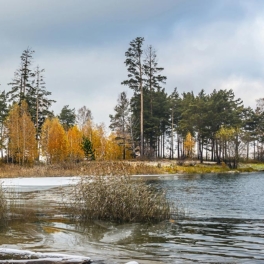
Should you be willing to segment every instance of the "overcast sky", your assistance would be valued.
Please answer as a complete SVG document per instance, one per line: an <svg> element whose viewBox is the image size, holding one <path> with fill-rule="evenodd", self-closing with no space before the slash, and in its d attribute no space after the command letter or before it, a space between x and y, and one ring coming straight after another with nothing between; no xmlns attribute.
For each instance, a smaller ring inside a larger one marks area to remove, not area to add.
<svg viewBox="0 0 264 264"><path fill-rule="evenodd" d="M131 94L128 87L122 86L121 82L127 78L127 71L124 63L125 59L125 53L129 46L130 41L137 37L145 37L144 47L151 45L156 49L159 65L165 68L163 74L168 77L165 89L170 94L176 86L180 93L194 91L196 95L202 88L209 94L215 89L233 89L237 98L241 98L246 106L255 107L256 99L264 97L264 0L258 0L132 0L0 0L0 90L11 90L7 83L12 80L15 70L19 68L21 54L28 46L35 50L34 59L34 65L45 69L46 89L52 93L51 99L58 101L52 106L54 111L57 115L65 104L76 109L86 106L91 110L96 123L104 122L108 127L109 123L109 114L114 113L113 109L116 104L118 96L123 90Z"/></svg>

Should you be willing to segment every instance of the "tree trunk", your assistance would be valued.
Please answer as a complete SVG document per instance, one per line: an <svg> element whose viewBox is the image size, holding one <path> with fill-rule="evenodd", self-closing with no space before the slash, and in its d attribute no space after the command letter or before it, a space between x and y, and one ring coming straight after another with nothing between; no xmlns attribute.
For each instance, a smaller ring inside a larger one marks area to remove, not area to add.
<svg viewBox="0 0 264 264"><path fill-rule="evenodd" d="M144 133L143 122L143 117L144 119L143 112L143 91L142 76L143 72L142 74L141 58L139 58L139 63L140 67L139 72L140 70L140 83L141 99L141 104L140 121L140 140L141 146L140 144L141 157L145 156L144 155L144 138L143 131Z"/></svg>
<svg viewBox="0 0 264 264"><path fill-rule="evenodd" d="M215 150L216 156L217 165L218 164L220 164L220 160L219 151L218 144L217 140L215 140L216 152Z"/></svg>
<svg viewBox="0 0 264 264"><path fill-rule="evenodd" d="M203 163L203 139L202 142L199 140L199 145L200 159L200 163Z"/></svg>
<svg viewBox="0 0 264 264"><path fill-rule="evenodd" d="M178 143L177 148L177 158L180 159L181 152L180 149L180 137L178 133L177 138L177 145Z"/></svg>
<svg viewBox="0 0 264 264"><path fill-rule="evenodd" d="M163 158L165 158L165 133L163 133L163 143L162 148L163 154Z"/></svg>
<svg viewBox="0 0 264 264"><path fill-rule="evenodd" d="M173 125L174 127L173 120L173 110L172 110L171 125L171 158L172 160L174 156L173 149L174 145L173 147L173 139L174 141L173 134Z"/></svg>
<svg viewBox="0 0 264 264"><path fill-rule="evenodd" d="M256 141L254 139L254 146L253 155L255 161L256 158Z"/></svg>
<svg viewBox="0 0 264 264"><path fill-rule="evenodd" d="M22 164L23 166L25 162L26 146L26 134L25 119L24 114L22 115L23 129L23 148L22 152L23 150L22 157L23 157L22 160Z"/></svg>

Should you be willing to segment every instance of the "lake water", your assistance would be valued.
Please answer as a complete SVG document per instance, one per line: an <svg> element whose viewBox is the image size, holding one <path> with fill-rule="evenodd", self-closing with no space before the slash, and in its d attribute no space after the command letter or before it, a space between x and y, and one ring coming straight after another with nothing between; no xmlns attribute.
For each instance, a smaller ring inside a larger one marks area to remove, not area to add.
<svg viewBox="0 0 264 264"><path fill-rule="evenodd" d="M166 263L264 263L264 173L251 173L249 174L218 174L196 175L179 175L144 177L148 183L167 190L168 198L177 205L183 214L180 219L173 219L155 225L141 224L127 224L119 225L108 222L95 221L85 226L80 226L73 223L68 219L62 216L57 205L64 193L67 193L67 185L56 187L55 185L34 191L33 185L28 190L23 189L19 200L30 201L30 205L39 208L39 216L44 215L37 221L23 224L14 222L7 230L0 231L0 247L5 247L44 252L57 252L69 254L79 254L93 258L95 263L124 263L130 260L135 260L143 264Z"/></svg>

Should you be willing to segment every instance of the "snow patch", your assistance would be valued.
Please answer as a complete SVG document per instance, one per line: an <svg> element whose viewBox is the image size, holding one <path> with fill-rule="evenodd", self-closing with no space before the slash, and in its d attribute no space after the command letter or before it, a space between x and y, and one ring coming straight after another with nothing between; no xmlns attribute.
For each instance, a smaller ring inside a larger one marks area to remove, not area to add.
<svg viewBox="0 0 264 264"><path fill-rule="evenodd" d="M86 263L90 263L92 262L91 258L82 256L75 255L71 255L56 253L46 253L34 252L26 250L13 249L9 248L0 248L0 255L14 255L19 256L23 259L33 259L57 262L69 261L72 263L81 263L79 262ZM135 261L131 261L126 263L127 264L139 264L139 263ZM5 261L5 263L10 263L7 261Z"/></svg>
<svg viewBox="0 0 264 264"><path fill-rule="evenodd" d="M3 188L12 188L13 190L20 191L30 191L47 190L55 187L59 187L73 185L77 184L80 180L80 177L76 176L74 177L42 177L14 178L5 178L0 180L0 185L1 183Z"/></svg>

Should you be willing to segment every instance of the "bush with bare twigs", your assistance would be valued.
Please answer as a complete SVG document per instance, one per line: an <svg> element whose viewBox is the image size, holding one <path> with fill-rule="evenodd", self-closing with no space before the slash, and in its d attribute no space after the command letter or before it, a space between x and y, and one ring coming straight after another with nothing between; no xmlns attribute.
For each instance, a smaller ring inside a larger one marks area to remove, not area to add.
<svg viewBox="0 0 264 264"><path fill-rule="evenodd" d="M166 197L165 192L155 189L141 180L134 180L128 176L112 176L106 177L98 176L84 178L76 187L74 196L76 196L70 207L75 209L71 212L76 216L83 220L95 220L93 219L108 220L118 222L155 222L169 219L170 215L170 205Z"/></svg>

